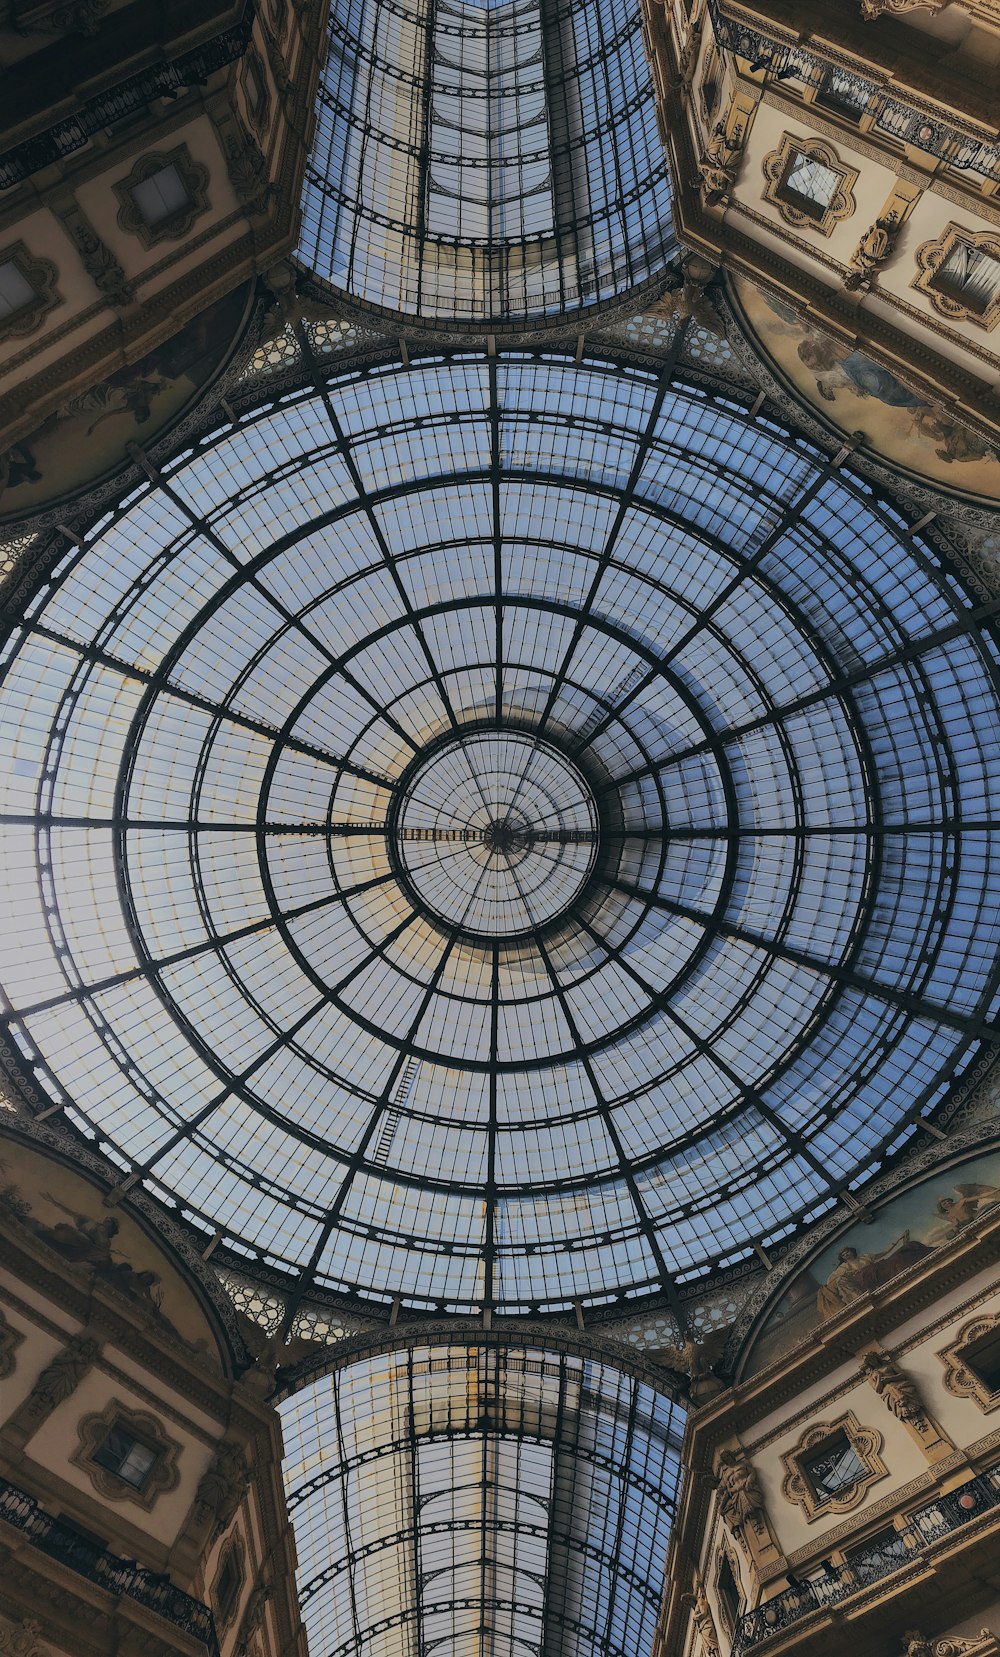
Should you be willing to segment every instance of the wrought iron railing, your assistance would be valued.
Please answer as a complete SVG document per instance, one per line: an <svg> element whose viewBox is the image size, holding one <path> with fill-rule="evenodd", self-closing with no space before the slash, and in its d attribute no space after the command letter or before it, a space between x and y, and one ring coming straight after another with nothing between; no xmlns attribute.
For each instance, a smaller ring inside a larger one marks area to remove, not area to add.
<svg viewBox="0 0 1000 1657"><path fill-rule="evenodd" d="M249 44L258 0L247 0L240 20L217 35L173 59L154 62L82 103L75 112L60 118L53 125L0 155L0 190L10 189L39 169L62 159L87 143L95 133L145 109L153 99L172 98L191 86L204 84L211 74L243 56Z"/></svg>
<svg viewBox="0 0 1000 1657"><path fill-rule="evenodd" d="M213 1616L209 1608L172 1584L167 1578L109 1552L67 1524L44 1511L29 1494L0 1477L0 1519L20 1530L35 1547L118 1597L126 1595L203 1643L210 1657L218 1657L219 1649Z"/></svg>
<svg viewBox="0 0 1000 1657"><path fill-rule="evenodd" d="M776 79L797 81L821 91L831 73L835 73L838 87L854 108L872 116L874 130L897 142L911 145L960 170L971 171L992 181L1000 181L1000 142L960 128L940 119L939 112L917 93L911 102L890 95L878 81L799 43L794 44L724 15L717 0L708 0L713 29L720 46L765 69Z"/></svg>
<svg viewBox="0 0 1000 1657"><path fill-rule="evenodd" d="M891 1539L857 1549L849 1564L836 1566L826 1561L819 1573L787 1589L739 1619L733 1650L744 1653L772 1634L787 1628L809 1614L831 1607L913 1562L922 1548L955 1531L991 1509L1000 1507L1000 1466L978 1476L906 1515L906 1528Z"/></svg>

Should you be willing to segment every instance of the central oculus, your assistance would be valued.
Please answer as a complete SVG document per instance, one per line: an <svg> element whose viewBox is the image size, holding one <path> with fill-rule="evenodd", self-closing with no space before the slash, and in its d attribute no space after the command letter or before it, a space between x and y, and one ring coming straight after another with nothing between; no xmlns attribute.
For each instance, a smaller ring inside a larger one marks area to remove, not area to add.
<svg viewBox="0 0 1000 1657"><path fill-rule="evenodd" d="M526 731L488 728L449 738L417 761L403 779L391 828L394 851L402 877L418 905L454 930L481 938L506 939L534 932L550 924L570 907L590 877L598 851L600 821L594 793L574 762L549 742Z"/></svg>

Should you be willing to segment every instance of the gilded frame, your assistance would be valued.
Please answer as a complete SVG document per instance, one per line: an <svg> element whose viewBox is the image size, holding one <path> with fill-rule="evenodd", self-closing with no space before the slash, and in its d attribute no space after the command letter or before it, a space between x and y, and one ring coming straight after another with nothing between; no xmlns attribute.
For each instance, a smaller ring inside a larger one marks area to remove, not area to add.
<svg viewBox="0 0 1000 1657"><path fill-rule="evenodd" d="M167 1435L157 1418L146 1412L134 1410L112 1398L102 1411L89 1414L78 1423L78 1443L70 1462L84 1471L99 1494L107 1500L133 1502L147 1511L151 1509L160 1495L175 1488L179 1481L177 1460L183 1445ZM96 1464L93 1457L98 1446L111 1428L119 1425L156 1452L156 1457L142 1487L135 1486L115 1473Z"/></svg>
<svg viewBox="0 0 1000 1657"><path fill-rule="evenodd" d="M888 1475L889 1470L881 1456L884 1440L875 1427L862 1425L850 1410L834 1420L814 1423L806 1428L793 1448L781 1457L786 1470L781 1493L790 1502L800 1507L809 1521L852 1510L863 1502L871 1486ZM842 1433L846 1437L865 1470L863 1476L843 1491L823 1498L817 1495L806 1469L807 1456L826 1441Z"/></svg>
<svg viewBox="0 0 1000 1657"><path fill-rule="evenodd" d="M1000 280L992 298L984 310L978 311L938 288L935 284L940 269L956 245L961 242L973 249L979 249L1000 261L1000 232L978 232L950 223L935 240L924 242L915 250L918 274L910 286L926 295L935 309L949 319L969 322L990 332L1000 320Z"/></svg>
<svg viewBox="0 0 1000 1657"><path fill-rule="evenodd" d="M853 187L859 176L858 171L845 164L831 145L811 136L802 136L785 133L777 149L770 152L762 163L765 180L763 199L775 207L785 222L796 227L813 229L828 237L836 224L852 215L856 209ZM818 216L804 211L781 193L787 186L787 179L799 155L813 160L837 174L838 183L831 201Z"/></svg>

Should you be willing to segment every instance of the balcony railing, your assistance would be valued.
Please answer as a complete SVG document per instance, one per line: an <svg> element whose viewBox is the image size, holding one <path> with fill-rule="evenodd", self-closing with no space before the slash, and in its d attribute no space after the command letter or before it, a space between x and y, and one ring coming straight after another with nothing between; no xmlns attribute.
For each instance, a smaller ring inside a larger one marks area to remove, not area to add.
<svg viewBox="0 0 1000 1657"><path fill-rule="evenodd" d="M819 90L834 67L840 88L851 97L852 106L873 116L874 130L899 143L907 143L960 170L974 172L991 181L1000 181L1000 143L942 121L936 109L915 94L911 103L891 96L877 81L824 58L806 45L790 44L777 33L773 36L724 14L718 0L708 0L713 28L718 44L779 79L792 79Z"/></svg>
<svg viewBox="0 0 1000 1657"><path fill-rule="evenodd" d="M218 1657L219 1647L211 1610L163 1577L129 1560L118 1557L82 1535L70 1525L45 1512L29 1494L0 1477L0 1519L20 1530L36 1548L113 1594L130 1598L203 1643L210 1657Z"/></svg>
<svg viewBox="0 0 1000 1657"><path fill-rule="evenodd" d="M959 1529L991 1509L1000 1507L1000 1467L972 1478L967 1483L906 1515L906 1529L891 1541L860 1548L848 1564L836 1566L828 1562L821 1568L824 1572L787 1589L738 1620L734 1650L742 1654L775 1632L786 1629L811 1613L831 1607L911 1563L922 1548Z"/></svg>

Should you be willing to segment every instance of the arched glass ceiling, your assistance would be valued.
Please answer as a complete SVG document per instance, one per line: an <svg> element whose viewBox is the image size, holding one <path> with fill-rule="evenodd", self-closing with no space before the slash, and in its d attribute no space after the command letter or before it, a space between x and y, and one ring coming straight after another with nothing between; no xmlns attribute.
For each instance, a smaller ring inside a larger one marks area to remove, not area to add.
<svg viewBox="0 0 1000 1657"><path fill-rule="evenodd" d="M602 1362L535 1350L453 1346L380 1354L313 1382L281 1406L285 1481L298 1558L299 1594L310 1650L318 1657L526 1657L633 1657L651 1650L678 1480L683 1413L662 1394Z"/></svg>
<svg viewBox="0 0 1000 1657"><path fill-rule="evenodd" d="M644 58L638 0L498 0L333 0L328 58L321 81L315 143L306 176L299 257L312 271L352 297L405 316L480 323L578 310L613 298L662 270L676 248L672 230L666 152L657 131L651 74Z"/></svg>
<svg viewBox="0 0 1000 1657"><path fill-rule="evenodd" d="M229 1246L322 1289L427 1307L554 1307L647 1294L784 1235L876 1164L990 1028L997 982L996 839L1000 720L992 605L977 609L921 537L803 442L693 389L600 361L464 355L341 374L324 393L309 385L183 455L62 561L10 633L0 711L9 757L3 793L4 981L9 1028L42 1087L140 1179Z"/></svg>

